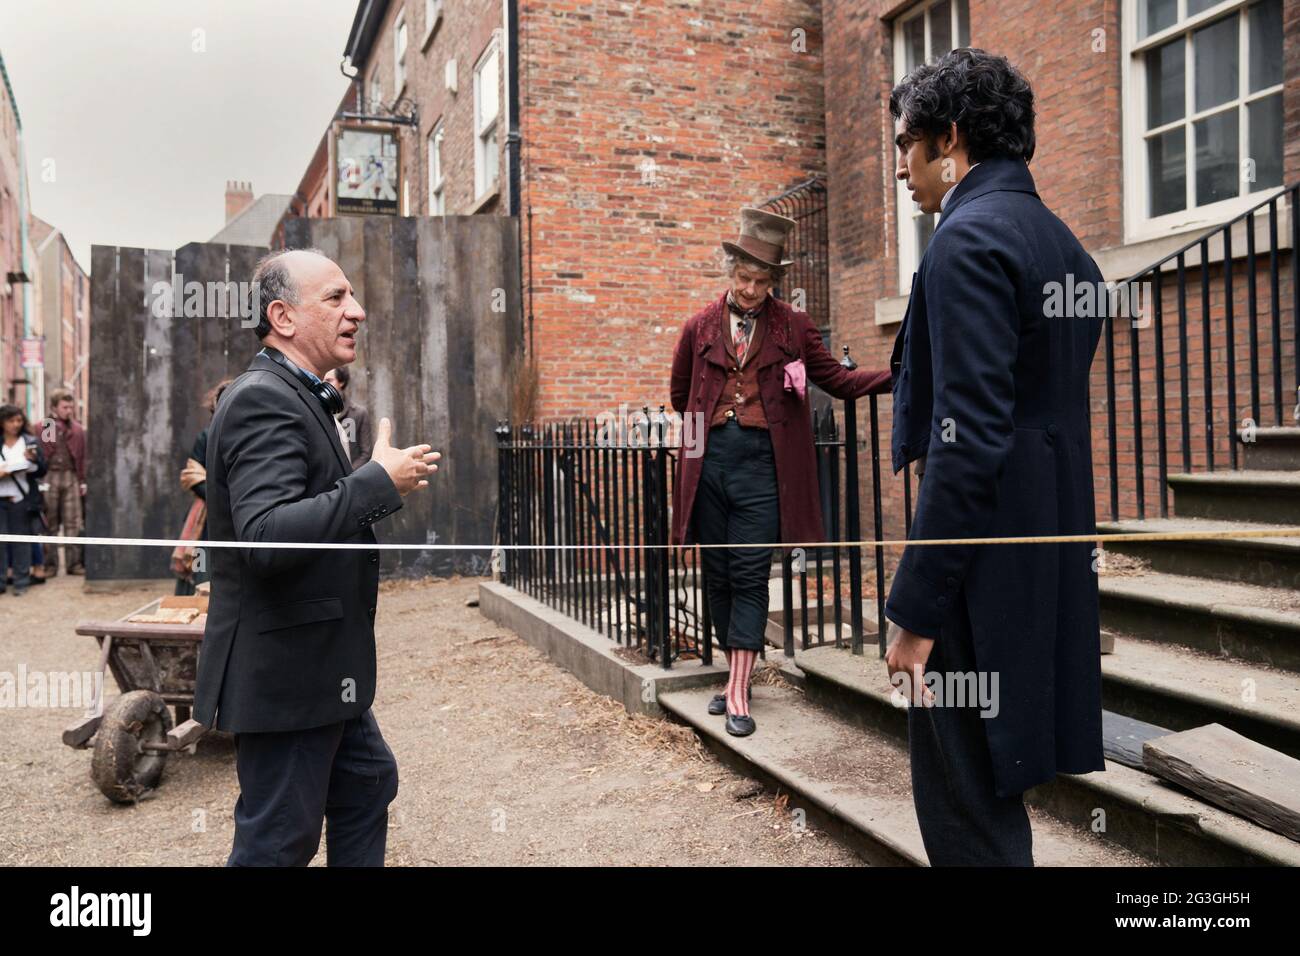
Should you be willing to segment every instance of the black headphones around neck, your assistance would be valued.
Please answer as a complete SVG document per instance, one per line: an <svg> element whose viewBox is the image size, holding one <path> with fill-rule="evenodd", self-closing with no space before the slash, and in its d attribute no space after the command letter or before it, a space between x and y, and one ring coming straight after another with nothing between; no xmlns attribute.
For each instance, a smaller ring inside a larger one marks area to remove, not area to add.
<svg viewBox="0 0 1300 956"><path fill-rule="evenodd" d="M258 353L270 359L294 374L312 393L331 417L342 413L345 407L344 397L334 385L322 379L316 380L308 373L299 367L277 349L267 346Z"/></svg>

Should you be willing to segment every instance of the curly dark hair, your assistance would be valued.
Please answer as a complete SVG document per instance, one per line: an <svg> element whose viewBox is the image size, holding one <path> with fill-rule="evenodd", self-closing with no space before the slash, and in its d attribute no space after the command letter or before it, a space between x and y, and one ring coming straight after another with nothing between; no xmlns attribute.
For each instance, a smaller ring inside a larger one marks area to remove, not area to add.
<svg viewBox="0 0 1300 956"><path fill-rule="evenodd" d="M1031 161L1035 150L1034 97L1029 82L1007 59L973 47L949 51L934 62L915 68L890 92L889 111L895 119L903 118L908 134L928 141L927 159L938 158L933 139L956 125L965 140L971 164L999 156Z"/></svg>
<svg viewBox="0 0 1300 956"><path fill-rule="evenodd" d="M31 431L27 417L23 409L17 405L9 404L4 404L0 406L0 437L2 437L3 429L4 424L11 419L16 417L20 419L20 434L27 435Z"/></svg>

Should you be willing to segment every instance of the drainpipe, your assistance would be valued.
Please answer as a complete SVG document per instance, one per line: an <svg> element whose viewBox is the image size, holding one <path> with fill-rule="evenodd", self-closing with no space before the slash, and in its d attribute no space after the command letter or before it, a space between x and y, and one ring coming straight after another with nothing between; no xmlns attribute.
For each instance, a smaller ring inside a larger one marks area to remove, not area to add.
<svg viewBox="0 0 1300 956"><path fill-rule="evenodd" d="M20 267L23 274L29 278L23 284L23 338L31 338L32 324L31 282L33 274L29 269L29 218L26 161L20 125L17 130L19 169L20 245ZM29 380L26 392L26 413L29 421L36 421L44 402L43 367L24 371L24 377L34 374L34 381Z"/></svg>
<svg viewBox="0 0 1300 956"><path fill-rule="evenodd" d="M524 225L519 220L521 205L521 136L519 130L520 92L519 81L519 23L518 0L502 0L505 52L503 59L506 72L507 114L506 159L508 183L507 213L517 221L517 256L521 298L524 291ZM531 297L529 297L529 311L524 345L528 356L532 355L532 330ZM531 256L531 243L528 250Z"/></svg>

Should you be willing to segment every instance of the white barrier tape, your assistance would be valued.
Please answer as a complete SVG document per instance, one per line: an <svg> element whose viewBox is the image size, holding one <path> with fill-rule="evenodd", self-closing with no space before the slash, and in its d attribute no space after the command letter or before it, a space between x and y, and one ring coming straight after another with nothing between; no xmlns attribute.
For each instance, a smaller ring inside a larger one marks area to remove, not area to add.
<svg viewBox="0 0 1300 956"><path fill-rule="evenodd" d="M403 551L449 550L520 551L622 551L682 547L677 545L655 545L646 543L545 545L358 543L296 542L252 542L197 540L0 534L0 543L38 543L43 545L187 547L202 548L238 548L252 550L380 550ZM874 548L881 547L895 548L945 545L1109 543L1300 537L1300 526L1259 529L1170 532L1141 532L1047 536L989 537L909 540L905 539L799 542L692 544L686 548L757 548L772 549L846 547Z"/></svg>

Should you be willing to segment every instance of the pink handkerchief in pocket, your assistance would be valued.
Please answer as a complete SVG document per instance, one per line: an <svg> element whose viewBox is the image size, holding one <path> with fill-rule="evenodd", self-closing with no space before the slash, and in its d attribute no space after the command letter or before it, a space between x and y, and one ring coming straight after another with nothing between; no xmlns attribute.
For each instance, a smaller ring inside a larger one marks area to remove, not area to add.
<svg viewBox="0 0 1300 956"><path fill-rule="evenodd" d="M784 390L795 392L801 400L806 396L806 372L804 364L801 359L797 359L784 366Z"/></svg>

